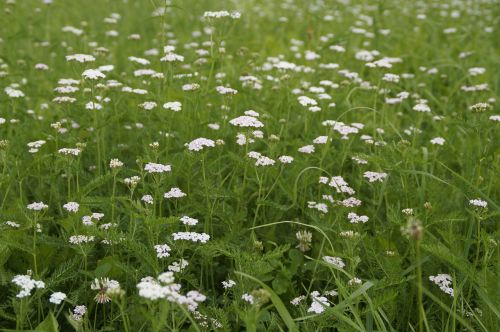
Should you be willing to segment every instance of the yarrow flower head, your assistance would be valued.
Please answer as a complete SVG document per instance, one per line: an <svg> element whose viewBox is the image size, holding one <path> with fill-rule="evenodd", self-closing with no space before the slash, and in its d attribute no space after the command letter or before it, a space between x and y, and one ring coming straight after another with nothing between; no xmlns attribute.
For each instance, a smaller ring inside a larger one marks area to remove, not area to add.
<svg viewBox="0 0 500 332"><path fill-rule="evenodd" d="M62 303L66 298L67 297L65 293L59 292L54 292L56 293L52 293L50 297L49 302L57 305Z"/></svg>
<svg viewBox="0 0 500 332"><path fill-rule="evenodd" d="M170 255L171 247L166 244L158 244L160 245L155 245L154 247L157 253L157 257L159 258L163 258L171 256Z"/></svg>
<svg viewBox="0 0 500 332"><path fill-rule="evenodd" d="M327 256L323 256L323 260L327 263L335 266L341 269L345 268L345 264L341 257L337 257Z"/></svg>
<svg viewBox="0 0 500 332"><path fill-rule="evenodd" d="M215 143L213 140L205 138L197 138L189 143L187 146L189 151L200 151L204 149L206 147L215 147Z"/></svg>
<svg viewBox="0 0 500 332"><path fill-rule="evenodd" d="M22 298L30 296L33 289L41 289L45 288L45 284L44 282L39 280L35 280L31 278L31 275L27 274L29 275L16 275L12 280L12 282L16 285L21 288L20 292L15 296L18 298Z"/></svg>
<svg viewBox="0 0 500 332"><path fill-rule="evenodd" d="M82 77L85 79L95 80L106 77L100 70L94 69L87 69L82 73Z"/></svg>
<svg viewBox="0 0 500 332"><path fill-rule="evenodd" d="M49 208L47 207L49 206L42 202L34 202L32 203L27 205L27 209L35 211L39 211Z"/></svg>
<svg viewBox="0 0 500 332"><path fill-rule="evenodd" d="M97 303L102 304L111 301L111 296L119 294L121 291L120 283L118 281L107 278L95 278L91 285L91 290L99 290L94 299Z"/></svg>
<svg viewBox="0 0 500 332"><path fill-rule="evenodd" d="M367 172L364 172L363 176L368 179L369 182L381 182L387 177L387 173L379 172L365 171Z"/></svg>
<svg viewBox="0 0 500 332"><path fill-rule="evenodd" d="M147 163L143 169L149 173L160 173L171 172L171 166L166 164L151 163Z"/></svg>
<svg viewBox="0 0 500 332"><path fill-rule="evenodd" d="M74 213L78 212L79 208L80 205L76 202L69 202L65 204L64 203L63 208L69 212Z"/></svg>
<svg viewBox="0 0 500 332"><path fill-rule="evenodd" d="M429 276L429 280L438 285L441 290L452 297L454 296L454 289L450 286L452 286L452 279L450 275L448 274L439 274L435 276Z"/></svg>
<svg viewBox="0 0 500 332"><path fill-rule="evenodd" d="M115 158L110 160L109 167L112 169L120 168L125 164L122 162L118 159Z"/></svg>
<svg viewBox="0 0 500 332"><path fill-rule="evenodd" d="M175 188L171 188L168 192L164 193L164 198L168 199L173 198L181 198L186 196L186 195L180 188L174 187Z"/></svg>
<svg viewBox="0 0 500 332"><path fill-rule="evenodd" d="M231 120L229 122L231 125L239 127L248 127L259 128L264 127L264 124L256 118L251 116L245 115L238 117Z"/></svg>

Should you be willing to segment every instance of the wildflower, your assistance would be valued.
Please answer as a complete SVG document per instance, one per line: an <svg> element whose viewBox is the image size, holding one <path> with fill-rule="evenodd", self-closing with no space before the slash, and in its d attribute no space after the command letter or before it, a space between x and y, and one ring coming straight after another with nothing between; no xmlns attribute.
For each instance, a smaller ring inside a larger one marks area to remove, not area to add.
<svg viewBox="0 0 500 332"><path fill-rule="evenodd" d="M250 116L245 115L233 119L229 121L229 123L235 126L242 127L252 127L257 128L264 127L264 124L257 119L257 118Z"/></svg>
<svg viewBox="0 0 500 332"><path fill-rule="evenodd" d="M148 194L142 196L141 200L147 204L148 204L152 205L154 202L154 200L152 196Z"/></svg>
<svg viewBox="0 0 500 332"><path fill-rule="evenodd" d="M181 198L186 196L186 194L180 189L176 187L172 188L168 191L169 192L164 193L164 198L168 199L173 198Z"/></svg>
<svg viewBox="0 0 500 332"><path fill-rule="evenodd" d="M364 172L363 176L368 179L369 182L377 182L375 181L381 182L387 177L387 173L385 173L366 171L368 172Z"/></svg>
<svg viewBox="0 0 500 332"><path fill-rule="evenodd" d="M256 161L255 164L255 166L271 166L275 164L275 160L272 159L268 157L264 156L259 156Z"/></svg>
<svg viewBox="0 0 500 332"><path fill-rule="evenodd" d="M34 202L32 203L27 205L27 209L35 211L40 211L48 208L48 205L47 205L42 202Z"/></svg>
<svg viewBox="0 0 500 332"><path fill-rule="evenodd" d="M359 285L362 284L362 280L356 277L353 278L348 281L348 285L351 286Z"/></svg>
<svg viewBox="0 0 500 332"><path fill-rule="evenodd" d="M470 110L475 113L480 113L485 112L491 109L492 107L490 104L486 103L478 103L469 107Z"/></svg>
<svg viewBox="0 0 500 332"><path fill-rule="evenodd" d="M58 151L60 154L67 155L79 156L81 152L81 149L77 148L61 148L63 149L59 149Z"/></svg>
<svg viewBox="0 0 500 332"><path fill-rule="evenodd" d="M188 146L188 150L193 151L199 151L203 149L205 148L203 147L215 147L215 143L213 140L205 138L197 138L189 143Z"/></svg>
<svg viewBox="0 0 500 332"><path fill-rule="evenodd" d="M305 145L307 146L300 147L298 150L299 152L307 154L311 154L311 153L315 152L315 147L312 145Z"/></svg>
<svg viewBox="0 0 500 332"><path fill-rule="evenodd" d="M238 93L238 91L229 87L219 86L217 86L216 89L217 92L222 95L234 95Z"/></svg>
<svg viewBox="0 0 500 332"><path fill-rule="evenodd" d="M67 297L65 293L59 292L54 292L56 293L52 293L50 297L49 302L57 305L61 303Z"/></svg>
<svg viewBox="0 0 500 332"><path fill-rule="evenodd" d="M172 101L174 102L168 102L163 104L163 108L167 110L171 110L175 112L177 112L181 111L182 107L182 105L181 103L177 101Z"/></svg>
<svg viewBox="0 0 500 332"><path fill-rule="evenodd" d="M119 293L121 289L120 284L118 281L107 278L96 278L91 285L91 290L98 290L98 292L94 298L95 301L100 304L106 303L110 301L112 295Z"/></svg>
<svg viewBox="0 0 500 332"><path fill-rule="evenodd" d="M290 156L283 155L278 158L281 163L284 164L289 164L293 162L294 158Z"/></svg>
<svg viewBox="0 0 500 332"><path fill-rule="evenodd" d="M193 218L191 218L187 216L184 216L180 218L180 219L184 225L191 226L193 226L197 224L198 222L198 220Z"/></svg>
<svg viewBox="0 0 500 332"><path fill-rule="evenodd" d="M452 297L454 296L454 289L451 287L452 283L452 279L450 275L448 274L439 274L435 276L429 276L429 280L438 285L441 290Z"/></svg>
<svg viewBox="0 0 500 332"><path fill-rule="evenodd" d="M156 163L147 163L143 169L149 173L158 173L171 172L171 166L169 165L160 164Z"/></svg>
<svg viewBox="0 0 500 332"><path fill-rule="evenodd" d="M200 87L200 85L196 83L192 83L190 84L186 84L182 86L182 90L185 91L194 91L199 89Z"/></svg>
<svg viewBox="0 0 500 332"><path fill-rule="evenodd" d="M296 233L296 237L299 242L300 243L296 246L300 251L304 252L308 251L311 249L312 237L312 233L308 231L304 230L303 231L299 231Z"/></svg>
<svg viewBox="0 0 500 332"><path fill-rule="evenodd" d="M174 262L166 268L168 269L168 270L172 272L180 272L188 266L189 264L187 260L182 259L179 261Z"/></svg>
<svg viewBox="0 0 500 332"><path fill-rule="evenodd" d="M12 280L13 283L17 286L21 288L20 292L15 296L18 298L22 298L30 296L33 289L41 289L45 288L45 284L44 282L39 280L35 280L31 278L31 275L27 274L29 275L16 275Z"/></svg>
<svg viewBox="0 0 500 332"><path fill-rule="evenodd" d="M487 202L478 198L477 199L473 199L469 200L469 204L474 207L486 209L488 204Z"/></svg>
<svg viewBox="0 0 500 332"><path fill-rule="evenodd" d="M236 284L237 283L233 280L230 279L226 281L222 281L222 285L224 289L229 289L235 286Z"/></svg>
<svg viewBox="0 0 500 332"><path fill-rule="evenodd" d="M307 312L311 312L316 314L320 314L324 312L330 305L327 298L323 296L320 296L319 292L315 291L311 292L311 297L313 301L307 311Z"/></svg>
<svg viewBox="0 0 500 332"><path fill-rule="evenodd" d="M417 103L413 108L414 111L418 112L422 112L427 113L431 112L431 110L429 106L427 104L423 103Z"/></svg>
<svg viewBox="0 0 500 332"><path fill-rule="evenodd" d="M76 321L80 322L83 318L87 311L87 307L84 305L77 305L79 306L75 306L71 315L72 318Z"/></svg>
<svg viewBox="0 0 500 332"><path fill-rule="evenodd" d="M250 304L254 304L255 301L253 296L247 293L246 293L241 296L241 299Z"/></svg>
<svg viewBox="0 0 500 332"><path fill-rule="evenodd" d="M132 188L135 188L139 182L140 181L140 177L138 176L132 176L132 177L124 179L124 183L128 186Z"/></svg>
<svg viewBox="0 0 500 332"><path fill-rule="evenodd" d="M94 236L80 235L74 235L69 237L69 243L77 245L84 244L91 242L92 242L96 239L95 238Z"/></svg>
<svg viewBox="0 0 500 332"><path fill-rule="evenodd" d="M413 215L414 212L412 208L406 208L402 210L402 213L406 215Z"/></svg>
<svg viewBox="0 0 500 332"><path fill-rule="evenodd" d="M174 241L181 240L185 240L194 242L207 243L210 238L209 234L204 233L188 232L178 232L172 234Z"/></svg>
<svg viewBox="0 0 500 332"><path fill-rule="evenodd" d="M298 306L302 301L306 299L306 296L304 295L300 295L302 296L299 296L291 300L290 303L295 306Z"/></svg>
<svg viewBox="0 0 500 332"><path fill-rule="evenodd" d="M103 78L107 77L99 70L95 69L87 69L82 73L82 77L86 79L95 80L100 79L98 78Z"/></svg>
<svg viewBox="0 0 500 332"><path fill-rule="evenodd" d="M361 223L366 223L369 219L369 217L365 216L366 215L360 216L353 212L350 212L347 217L349 220L349 222L354 224Z"/></svg>
<svg viewBox="0 0 500 332"><path fill-rule="evenodd" d="M157 253L157 257L159 258L163 258L171 256L170 255L171 248L166 244L158 244L160 245L155 245L154 247Z"/></svg>
<svg viewBox="0 0 500 332"><path fill-rule="evenodd" d="M327 263L335 266L341 269L345 268L345 264L341 257L337 257L327 256L323 256L322 259Z"/></svg>
<svg viewBox="0 0 500 332"><path fill-rule="evenodd" d="M21 90L12 88L13 87L6 87L4 90L5 93L11 98L20 98L25 96L23 92Z"/></svg>
<svg viewBox="0 0 500 332"><path fill-rule="evenodd" d="M74 213L78 212L79 208L79 204L76 202L69 202L65 204L64 203L63 208L69 212Z"/></svg>
<svg viewBox="0 0 500 332"><path fill-rule="evenodd" d="M94 56L85 54L72 54L74 55L69 55L65 56L65 57L68 62L71 61L76 61L81 63L92 62L96 60Z"/></svg>
<svg viewBox="0 0 500 332"><path fill-rule="evenodd" d="M19 228L20 226L20 224L12 221L5 221L4 224L10 227L15 228Z"/></svg>
<svg viewBox="0 0 500 332"><path fill-rule="evenodd" d="M445 139L441 137L437 137L432 139L431 138L430 142L435 145L438 145L443 146L445 142Z"/></svg>
<svg viewBox="0 0 500 332"><path fill-rule="evenodd" d="M112 169L121 168L124 164L120 160L115 158L116 159L111 159L109 165L110 168Z"/></svg>

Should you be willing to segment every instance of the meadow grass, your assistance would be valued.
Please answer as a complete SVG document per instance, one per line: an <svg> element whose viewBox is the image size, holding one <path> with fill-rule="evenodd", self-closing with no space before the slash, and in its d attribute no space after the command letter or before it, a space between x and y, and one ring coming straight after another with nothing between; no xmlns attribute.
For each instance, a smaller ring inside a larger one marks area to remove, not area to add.
<svg viewBox="0 0 500 332"><path fill-rule="evenodd" d="M500 325L499 242L499 113L496 99L500 90L500 4L497 0L466 1L330 0L321 1L111 0L79 1L0 0L0 316L0 331L347 331L496 331Z"/></svg>

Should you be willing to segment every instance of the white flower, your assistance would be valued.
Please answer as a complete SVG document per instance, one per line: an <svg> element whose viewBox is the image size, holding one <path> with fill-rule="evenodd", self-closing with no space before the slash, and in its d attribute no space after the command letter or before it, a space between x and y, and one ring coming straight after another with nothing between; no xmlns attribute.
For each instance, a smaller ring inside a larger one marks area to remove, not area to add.
<svg viewBox="0 0 500 332"><path fill-rule="evenodd" d="M66 58L67 61L76 61L81 63L92 62L96 60L94 56L85 54L75 54L71 55L67 55Z"/></svg>
<svg viewBox="0 0 500 332"><path fill-rule="evenodd" d="M186 194L180 189L176 187L172 188L168 191L169 192L164 193L164 198L168 199L173 198L181 198L186 196Z"/></svg>
<svg viewBox="0 0 500 332"><path fill-rule="evenodd" d="M255 164L255 166L271 166L275 164L275 160L272 159L268 157L264 156L259 156L256 161Z"/></svg>
<svg viewBox="0 0 500 332"><path fill-rule="evenodd" d="M124 165L123 162L122 162L118 159L115 158L110 160L109 167L113 169L115 168L119 168L123 166Z"/></svg>
<svg viewBox="0 0 500 332"><path fill-rule="evenodd" d="M64 203L63 208L69 212L74 213L78 212L79 208L79 204L76 202L69 202L65 204Z"/></svg>
<svg viewBox="0 0 500 332"><path fill-rule="evenodd" d="M236 284L237 283L233 280L230 279L226 281L222 281L222 285L224 289L229 289L235 286Z"/></svg>
<svg viewBox="0 0 500 332"><path fill-rule="evenodd" d="M364 172L363 176L368 179L369 182L373 182L377 181L381 182L387 177L387 173L384 173L367 171L365 172Z"/></svg>
<svg viewBox="0 0 500 332"><path fill-rule="evenodd" d="M427 113L431 112L431 110L429 106L427 104L423 103L418 103L420 104L416 104L413 108L414 111L418 112L422 112Z"/></svg>
<svg viewBox="0 0 500 332"><path fill-rule="evenodd" d="M431 144L438 145L439 145L443 146L445 142L445 139L441 137L438 137L434 138L430 140Z"/></svg>
<svg viewBox="0 0 500 332"><path fill-rule="evenodd" d="M307 146L300 147L298 150L299 152L307 154L310 154L315 152L315 149L314 145L305 145Z"/></svg>
<svg viewBox="0 0 500 332"><path fill-rule="evenodd" d="M185 240L195 242L206 243L210 239L209 235L205 233L187 232L178 232L172 234L174 241L183 240Z"/></svg>
<svg viewBox="0 0 500 332"><path fill-rule="evenodd" d="M197 224L198 222L198 220L187 216L184 216L179 219L181 220L184 225L193 226Z"/></svg>
<svg viewBox="0 0 500 332"><path fill-rule="evenodd" d="M320 296L319 292L315 291L314 291L310 293L313 300L310 307L308 308L307 312L311 312L316 314L320 314L324 312L330 305L327 298L323 296Z"/></svg>
<svg viewBox="0 0 500 332"><path fill-rule="evenodd" d="M147 194L142 196L141 200L147 204L148 204L152 205L154 202L153 197L151 195Z"/></svg>
<svg viewBox="0 0 500 332"><path fill-rule="evenodd" d="M360 216L353 212L350 212L347 217L349 219L350 223L356 224L359 223L366 223L369 219L369 217L364 215Z"/></svg>
<svg viewBox="0 0 500 332"><path fill-rule="evenodd" d="M45 283L42 281L31 279L31 275L16 275L12 280L12 282L16 285L21 288L20 292L16 295L16 297L21 298L23 298L31 295L32 290L38 288L45 288Z"/></svg>
<svg viewBox="0 0 500 332"><path fill-rule="evenodd" d="M264 127L264 124L254 117L246 115L242 116L240 116L229 121L230 124L234 126L243 127L250 127L259 128Z"/></svg>
<svg viewBox="0 0 500 332"><path fill-rule="evenodd" d="M189 265L189 262L186 260L182 259L179 261L174 262L166 268L172 272L180 272L184 269Z"/></svg>
<svg viewBox="0 0 500 332"><path fill-rule="evenodd" d="M166 164L151 163L147 163L144 168L144 170L150 173L158 173L171 172L171 166Z"/></svg>
<svg viewBox="0 0 500 332"><path fill-rule="evenodd" d="M246 293L242 295L241 298L245 301L250 304L253 304L254 302L254 297L250 294Z"/></svg>
<svg viewBox="0 0 500 332"><path fill-rule="evenodd" d="M107 77L99 70L95 69L87 69L82 73L82 77L86 79L95 80L100 79L98 78L103 78Z"/></svg>
<svg viewBox="0 0 500 332"><path fill-rule="evenodd" d="M182 107L182 105L181 103L177 101L172 101L174 102L168 102L163 104L163 108L169 110L173 110L171 111L177 112L181 111Z"/></svg>
<svg viewBox="0 0 500 332"><path fill-rule="evenodd" d="M452 279L450 275L448 274L439 274L435 276L429 276L429 280L439 286L441 290L452 297L454 296L454 291L452 287Z"/></svg>
<svg viewBox="0 0 500 332"><path fill-rule="evenodd" d="M96 239L95 238L94 236L80 235L74 235L69 238L69 243L77 245L83 244L87 243L92 242Z"/></svg>
<svg viewBox="0 0 500 332"><path fill-rule="evenodd" d="M35 211L40 211L48 208L48 205L47 205L42 202L34 202L32 203L27 205L27 209Z"/></svg>
<svg viewBox="0 0 500 332"><path fill-rule="evenodd" d="M77 148L63 148L58 150L59 153L65 155L69 155L78 156L81 152L81 150Z"/></svg>
<svg viewBox="0 0 500 332"><path fill-rule="evenodd" d="M54 292L56 293L52 293L50 297L49 302L55 304L59 304L66 298L66 294L61 292Z"/></svg>
<svg viewBox="0 0 500 332"><path fill-rule="evenodd" d="M322 256L323 260L327 263L335 266L341 269L345 268L345 264L342 258L338 257L326 256Z"/></svg>
<svg viewBox="0 0 500 332"><path fill-rule="evenodd" d="M290 156L283 155L278 158L281 163L284 164L289 164L293 162L294 158Z"/></svg>
<svg viewBox="0 0 500 332"><path fill-rule="evenodd" d="M154 247L157 253L157 257L159 258L163 258L171 256L170 255L171 248L166 244L158 244L160 245L155 245Z"/></svg>
<svg viewBox="0 0 500 332"><path fill-rule="evenodd" d="M203 149L205 148L203 147L215 147L215 143L213 140L201 137L202 138L198 138L192 141L188 144L188 150L193 151L199 151Z"/></svg>
<svg viewBox="0 0 500 332"><path fill-rule="evenodd" d="M299 103L303 106L315 106L317 105L317 101L313 99L306 96L299 96L298 99Z"/></svg>
<svg viewBox="0 0 500 332"><path fill-rule="evenodd" d="M5 221L4 224L10 227L15 228L19 228L20 226L20 224L12 221Z"/></svg>
<svg viewBox="0 0 500 332"><path fill-rule="evenodd" d="M471 199L470 201L469 199L469 204L473 206L483 208L487 208L488 203L486 201L479 199Z"/></svg>

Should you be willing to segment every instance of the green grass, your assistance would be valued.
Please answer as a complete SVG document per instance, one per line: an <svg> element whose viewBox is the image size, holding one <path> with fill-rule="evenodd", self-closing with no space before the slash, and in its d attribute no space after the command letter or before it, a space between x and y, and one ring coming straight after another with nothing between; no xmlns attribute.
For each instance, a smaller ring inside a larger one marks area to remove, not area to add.
<svg viewBox="0 0 500 332"><path fill-rule="evenodd" d="M500 4L497 0L481 1L286 1L106 0L84 1L55 0L49 6L38 0L1 1L0 17L0 331L320 331L496 331L500 325L499 240L500 193L499 118L500 62ZM263 128L240 128L229 122L253 109ZM240 11L241 18L203 19L204 11ZM111 64L115 67L96 80L82 78L83 71ZM161 62L166 44L177 47L173 52L184 57L182 62ZM77 79L73 93L57 93L59 79ZM42 281L25 295L14 281L22 279ZM149 162L172 166L169 172L150 174L145 168ZM96 60L84 63L65 60L71 54L93 55ZM202 242L173 239L181 232L196 232ZM320 110L313 112L299 102L300 95L312 98ZM198 138L210 139L200 151L190 151L188 144ZM388 68L366 65L384 58L399 58ZM429 277L445 274L450 282L441 289ZM171 188L180 188L186 197L164 199ZM379 181L369 182L364 172L386 173ZM180 112L164 109L164 102L181 102ZM152 69L158 76L134 76L138 69ZM222 95L215 88L219 86L235 88L238 93ZM57 291L67 295L58 305L49 301ZM183 225L183 215L199 220L195 226ZM362 204L349 207L339 203L351 197ZM47 207L35 212L27 206L42 201ZM80 149L77 156L61 154L63 148ZM430 112L415 112L416 104L428 104ZM71 96L75 102L57 103L57 96ZM307 155L298 149L313 144L316 151ZM69 202L79 203L74 214L63 206ZM155 245L165 245L165 257L158 257ZM184 84L198 83L196 91L183 91ZM112 169L109 162L117 157L124 165ZM34 153L27 143L44 140ZM100 103L102 110L86 109L89 102ZM133 62L131 56L150 60L149 65ZM158 104L150 111L140 106L146 101ZM141 179L133 187L126 181L135 175ZM75 244L75 236L86 236L87 243ZM290 164L280 162L281 155L294 157ZM65 31L69 25L82 31L80 35ZM479 113L470 108L481 103L487 103ZM389 73L398 75L393 83L383 77ZM125 88L146 90L146 94L127 92ZM386 102L407 91L398 103ZM84 315L78 315L75 306L86 306ZM445 140L443 145L430 143L439 136ZM322 125L326 120L337 121L336 127ZM253 76L253 83L243 83L243 76ZM231 289L222 287L229 279L235 282ZM365 215L368 222L349 222ZM486 208L469 203L477 198ZM164 7L165 15L151 15Z"/></svg>

